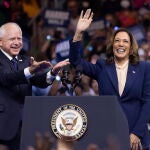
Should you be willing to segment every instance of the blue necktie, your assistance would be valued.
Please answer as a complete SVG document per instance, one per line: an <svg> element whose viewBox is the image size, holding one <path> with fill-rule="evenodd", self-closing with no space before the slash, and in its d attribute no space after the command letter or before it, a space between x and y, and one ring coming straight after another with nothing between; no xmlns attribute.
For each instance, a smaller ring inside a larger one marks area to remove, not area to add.
<svg viewBox="0 0 150 150"><path fill-rule="evenodd" d="M14 67L14 70L17 71L18 69L18 61L14 56L13 59L11 61Z"/></svg>

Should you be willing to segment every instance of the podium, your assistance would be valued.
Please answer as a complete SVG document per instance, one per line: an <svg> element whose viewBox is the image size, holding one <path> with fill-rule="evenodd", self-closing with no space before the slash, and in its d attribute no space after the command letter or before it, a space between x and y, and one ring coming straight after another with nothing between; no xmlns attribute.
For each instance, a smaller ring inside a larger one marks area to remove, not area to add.
<svg viewBox="0 0 150 150"><path fill-rule="evenodd" d="M113 144L117 144L120 150L130 150L129 139L129 134L127 121L125 116L117 100L117 97L113 96L88 96L76 97L78 96L68 97L65 96L63 97L52 96L46 97L41 96L37 97L33 96L33 97L30 96L25 99L24 113L23 120L22 132L21 143L21 150L25 150L28 145L34 146L35 132L38 131L43 134L43 133L48 132L51 137L55 137L51 129L50 121L53 114L56 109L63 105L68 104L73 104L78 106L84 110L87 116L87 120L88 122L87 126L87 130L84 135L76 142L75 146L75 150L85 150L89 144L95 144L99 145L100 149L104 149Z"/></svg>

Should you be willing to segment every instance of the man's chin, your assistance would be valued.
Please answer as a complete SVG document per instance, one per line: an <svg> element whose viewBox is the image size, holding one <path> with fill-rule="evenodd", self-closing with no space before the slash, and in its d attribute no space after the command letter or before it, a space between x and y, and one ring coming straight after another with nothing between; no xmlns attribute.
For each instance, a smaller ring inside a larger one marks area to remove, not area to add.
<svg viewBox="0 0 150 150"><path fill-rule="evenodd" d="M18 49L12 49L12 54L17 54L18 55L21 50L20 48Z"/></svg>
<svg viewBox="0 0 150 150"><path fill-rule="evenodd" d="M19 54L20 50L13 52L12 55L15 56Z"/></svg>

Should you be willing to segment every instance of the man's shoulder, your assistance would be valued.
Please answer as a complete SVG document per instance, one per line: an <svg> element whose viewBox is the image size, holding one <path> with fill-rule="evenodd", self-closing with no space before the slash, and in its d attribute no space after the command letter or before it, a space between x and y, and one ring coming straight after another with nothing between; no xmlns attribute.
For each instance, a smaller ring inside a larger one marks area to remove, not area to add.
<svg viewBox="0 0 150 150"><path fill-rule="evenodd" d="M30 56L26 55L18 55L18 59L25 61L30 61Z"/></svg>

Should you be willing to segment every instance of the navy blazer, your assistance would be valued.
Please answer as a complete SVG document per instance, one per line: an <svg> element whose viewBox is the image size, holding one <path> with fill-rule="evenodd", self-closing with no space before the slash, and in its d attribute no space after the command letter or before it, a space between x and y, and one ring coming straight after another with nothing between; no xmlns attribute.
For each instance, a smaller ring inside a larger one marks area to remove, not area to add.
<svg viewBox="0 0 150 150"><path fill-rule="evenodd" d="M133 65L129 64L128 69L126 82L124 90L121 96L119 95L117 75L115 65L114 63L110 64L106 63L106 61L101 59L100 59L95 63L97 64L92 64L81 58L80 54L81 52L81 43L79 42L75 42L70 44L70 50L69 59L72 65L76 66L81 65L79 66L83 68L83 73L93 78L98 82L99 92L100 95L116 95L121 106L127 118L129 127L129 132L134 134L140 137L143 146L146 147L149 145L149 138L147 124L150 118L150 63L144 62L140 62L136 65Z"/></svg>
<svg viewBox="0 0 150 150"><path fill-rule="evenodd" d="M12 62L0 51L0 140L11 140L16 134L19 127L20 122L22 118L22 114L21 113L24 102L25 95L26 96L31 96L32 94L32 85L38 86L41 87L47 87L49 84L46 83L46 73L42 75L38 75L33 77L29 80L27 80L24 74L24 68L28 67L30 62L30 58L25 56L18 56L18 71L14 70Z"/></svg>

